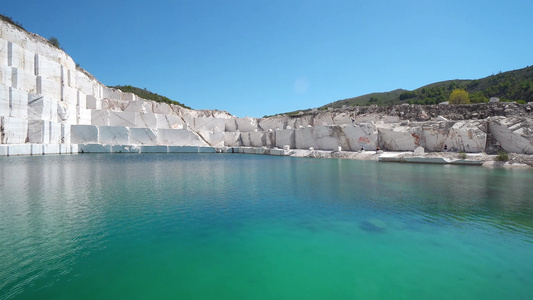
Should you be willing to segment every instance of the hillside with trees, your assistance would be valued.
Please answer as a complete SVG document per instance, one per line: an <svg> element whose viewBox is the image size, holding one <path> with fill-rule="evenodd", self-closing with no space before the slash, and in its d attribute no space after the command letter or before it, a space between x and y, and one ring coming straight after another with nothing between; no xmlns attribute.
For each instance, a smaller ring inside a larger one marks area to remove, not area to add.
<svg viewBox="0 0 533 300"><path fill-rule="evenodd" d="M183 104L177 101L169 99L169 98L150 91L129 85L118 85L116 86L111 86L111 88L119 89L123 92L127 92L132 93L144 99L148 100L152 100L158 102L163 102L165 103L178 105L185 108L191 109L190 107Z"/></svg>

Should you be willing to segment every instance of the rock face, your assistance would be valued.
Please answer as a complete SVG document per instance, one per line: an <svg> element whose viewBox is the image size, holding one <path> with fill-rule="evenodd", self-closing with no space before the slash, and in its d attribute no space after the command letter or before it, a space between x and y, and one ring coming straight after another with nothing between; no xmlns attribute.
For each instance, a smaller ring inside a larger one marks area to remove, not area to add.
<svg viewBox="0 0 533 300"><path fill-rule="evenodd" d="M360 149L373 150L377 148L396 151L413 151L420 147L426 151L443 151L445 144L450 151L481 152L487 149L503 149L513 153L533 154L532 106L501 102L472 105L444 105L422 106L416 105L352 107L322 111L317 110L292 116L283 115L266 118L237 118L224 111L210 110L190 110L179 106L145 100L133 94L110 88L76 65L66 53L49 44L45 39L0 21L0 155L87 152L177 152L196 147L259 147L272 148L270 152L285 151L280 149L310 149L334 151L356 151Z"/></svg>

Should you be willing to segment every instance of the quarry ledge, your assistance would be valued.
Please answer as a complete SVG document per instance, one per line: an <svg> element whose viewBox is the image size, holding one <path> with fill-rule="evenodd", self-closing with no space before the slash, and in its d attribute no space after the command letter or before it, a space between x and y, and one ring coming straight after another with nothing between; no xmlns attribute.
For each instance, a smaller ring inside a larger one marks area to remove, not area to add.
<svg viewBox="0 0 533 300"><path fill-rule="evenodd" d="M328 158L345 159L366 160L382 162L411 163L480 166L492 168L533 169L533 155L511 154L509 161L496 161L496 155L489 155L485 153L471 153L467 154L452 152L433 152L418 154L408 151L356 151L332 151L308 149L300 149L256 147L213 147L191 146L143 145L118 145L96 144L29 144L8 144L0 145L0 156L18 156L88 154L92 153L99 154L121 154L131 153L135 154L152 153L225 153L267 155L308 158Z"/></svg>

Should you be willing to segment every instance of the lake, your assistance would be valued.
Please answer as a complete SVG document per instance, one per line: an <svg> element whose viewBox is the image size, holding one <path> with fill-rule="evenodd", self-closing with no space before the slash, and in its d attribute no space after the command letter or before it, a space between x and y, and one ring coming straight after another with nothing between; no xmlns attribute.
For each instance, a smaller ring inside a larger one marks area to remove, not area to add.
<svg viewBox="0 0 533 300"><path fill-rule="evenodd" d="M480 167L389 163L331 159L316 159L230 154L87 154L66 156L0 157L0 299L372 299L530 299L533 292L533 174L530 170L489 169Z"/></svg>

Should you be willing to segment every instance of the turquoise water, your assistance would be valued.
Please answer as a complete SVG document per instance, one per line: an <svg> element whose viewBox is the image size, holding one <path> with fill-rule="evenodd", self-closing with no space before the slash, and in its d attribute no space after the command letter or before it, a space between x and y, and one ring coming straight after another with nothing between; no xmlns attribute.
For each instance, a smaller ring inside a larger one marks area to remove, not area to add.
<svg viewBox="0 0 533 300"><path fill-rule="evenodd" d="M0 157L0 299L432 299L532 299L533 288L533 171L497 170L473 167L402 164L330 159L307 159L233 154L123 155Z"/></svg>

